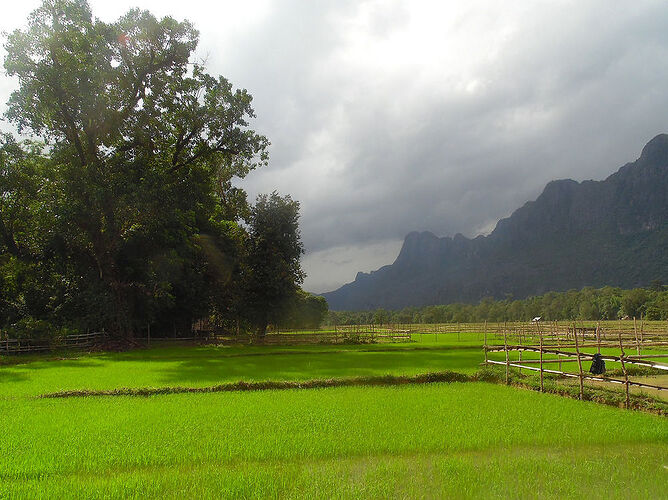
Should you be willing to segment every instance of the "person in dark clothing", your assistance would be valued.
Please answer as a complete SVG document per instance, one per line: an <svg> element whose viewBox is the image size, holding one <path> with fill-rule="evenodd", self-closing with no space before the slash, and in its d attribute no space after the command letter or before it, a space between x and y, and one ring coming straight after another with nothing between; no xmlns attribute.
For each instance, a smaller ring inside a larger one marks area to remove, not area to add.
<svg viewBox="0 0 668 500"><path fill-rule="evenodd" d="M594 355L590 369L590 373L597 375L604 374L606 370L605 366L605 362L602 358L600 353L593 354Z"/></svg>

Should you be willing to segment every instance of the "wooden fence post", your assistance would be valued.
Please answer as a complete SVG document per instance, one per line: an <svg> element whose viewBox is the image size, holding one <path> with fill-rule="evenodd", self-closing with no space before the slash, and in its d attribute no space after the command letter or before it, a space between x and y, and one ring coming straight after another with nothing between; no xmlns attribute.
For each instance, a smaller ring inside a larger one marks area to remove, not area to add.
<svg viewBox="0 0 668 500"><path fill-rule="evenodd" d="M486 367L488 363L487 343L487 321L485 321L484 332L484 342L485 362Z"/></svg>
<svg viewBox="0 0 668 500"><path fill-rule="evenodd" d="M600 355L601 350L600 335L600 322L597 322L596 331L597 347L597 351Z"/></svg>
<svg viewBox="0 0 668 500"><path fill-rule="evenodd" d="M628 373L625 366L624 360L625 354L623 346L621 331L619 334L620 356L620 361L624 375L625 379L625 387L626 401L625 399L626 408L628 409L630 408L629 385Z"/></svg>
<svg viewBox="0 0 668 500"><path fill-rule="evenodd" d="M504 348L506 360L506 365L505 382L507 386L509 383L509 356L507 340L507 333L505 327L504 329Z"/></svg>
<svg viewBox="0 0 668 500"><path fill-rule="evenodd" d="M583 372L582 369L582 365L579 347L577 336L575 328L575 322L574 324L574 334L575 344L578 362L579 370L579 374L580 396L580 400L584 400Z"/></svg>
<svg viewBox="0 0 668 500"><path fill-rule="evenodd" d="M561 351L561 337L559 332L557 328L557 345L558 351ZM559 362L559 371L562 371L562 356L558 355L557 354L557 358Z"/></svg>
<svg viewBox="0 0 668 500"><path fill-rule="evenodd" d="M635 315L633 319L634 325L634 333L635 341L636 345L637 355L640 356L640 348L638 338L638 334L637 327L636 318Z"/></svg>
<svg viewBox="0 0 668 500"><path fill-rule="evenodd" d="M539 331L540 353L540 392L544 392L544 382L543 361L543 337L542 332L539 327Z"/></svg>

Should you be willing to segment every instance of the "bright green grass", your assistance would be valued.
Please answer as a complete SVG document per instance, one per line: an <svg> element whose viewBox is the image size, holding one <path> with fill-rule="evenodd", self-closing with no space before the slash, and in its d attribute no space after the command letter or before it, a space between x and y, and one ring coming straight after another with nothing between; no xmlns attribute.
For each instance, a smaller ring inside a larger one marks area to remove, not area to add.
<svg viewBox="0 0 668 500"><path fill-rule="evenodd" d="M469 332L454 333L451 332L447 333L416 333L411 335L412 340L419 345L427 346L431 345L436 346L448 346L459 347L464 346L479 347L481 350L484 343L484 337L483 333ZM498 342L500 340L503 344L503 338L494 336L490 334L488 337L488 343Z"/></svg>
<svg viewBox="0 0 668 500"><path fill-rule="evenodd" d="M538 449L524 450L486 450L482 452L439 453L336 458L311 460L240 462L230 465L208 464L149 468L110 472L102 475L70 475L55 481L50 479L26 481L6 488L18 497L33 498L69 497L100 498L401 498L582 498L587 496L613 498L661 498L663 492L662 447L658 445L608 445L599 447ZM639 458L647 470L640 469L636 462Z"/></svg>
<svg viewBox="0 0 668 500"><path fill-rule="evenodd" d="M479 383L379 388L363 387L300 391L266 391L251 393L186 394L148 397L109 397L44 400L30 396L62 389L99 389L172 385L203 386L238 380L286 380L363 375L408 374L445 370L473 372L485 357L474 335L439 334L437 338L427 334L416 343L388 345L261 347L166 347L115 354L73 355L79 358L53 362L39 356L27 363L0 366L0 484L0 497L231 497L346 498L375 497L580 497L597 490L611 497L662 497L668 476L668 419L506 387Z"/></svg>
<svg viewBox="0 0 668 500"><path fill-rule="evenodd" d="M72 353L64 355L65 359L53 360L53 356L28 358L6 357L11 362L25 360L25 363L0 365L0 399L34 395L65 390L106 390L122 387L151 387L180 386L199 387L239 381L289 380L380 375L406 375L445 370L472 373L479 369L484 357L481 347L475 346L476 334L463 334L459 342L454 334L440 334L436 336L426 334L417 342L398 344L347 345L321 345L278 347L273 346L191 347L179 346L159 347L122 353ZM562 363L563 370L577 372L577 362ZM504 361L504 353L489 353L489 358ZM537 358L539 354L524 352L523 359ZM547 369L558 369L558 363L545 364ZM583 368L586 372L592 362L583 360ZM607 362L608 369L619 367L618 363ZM518 353L509 354L512 361L518 360ZM554 359L554 356L546 355L544 359Z"/></svg>
<svg viewBox="0 0 668 500"><path fill-rule="evenodd" d="M290 497L425 497L456 496L585 497L593 488L610 497L661 497L668 477L668 419L502 386L477 383L377 388L362 387L299 391L266 391L251 393L186 394L142 398L124 397L78 398L59 400L24 399L0 401L0 496L39 497L81 496Z"/></svg>
<svg viewBox="0 0 668 500"><path fill-rule="evenodd" d="M73 358L58 361L39 359L28 363L0 366L0 399L37 395L49 392L83 389L100 390L122 387L206 386L238 381L288 380L392 374L397 375L411 375L428 372L448 370L471 373L477 370L483 358L480 349L473 347L453 349L446 346L428 346L411 343L389 345L385 344L353 346L239 347L171 347L120 353L94 354L70 354Z"/></svg>

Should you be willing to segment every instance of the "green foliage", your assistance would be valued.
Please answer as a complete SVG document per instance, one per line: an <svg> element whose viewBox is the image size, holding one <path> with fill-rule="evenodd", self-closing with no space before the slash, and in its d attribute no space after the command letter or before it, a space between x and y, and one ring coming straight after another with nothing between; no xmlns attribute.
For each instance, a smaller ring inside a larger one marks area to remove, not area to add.
<svg viewBox="0 0 668 500"><path fill-rule="evenodd" d="M28 28L8 34L4 65L8 75L18 78L19 86L9 100L6 115L21 131L42 139L48 147L32 142L20 144L6 134L0 138L0 329L28 317L83 329L104 327L113 334L131 336L151 323L153 334L189 329L193 319L216 315L229 322L244 316L244 293L250 297L255 319L264 305L272 319L284 299L294 293L302 279L296 202L275 196L261 198L251 212L244 191L232 186L232 181L267 163L268 140L248 127L254 115L250 95L221 77L213 77L190 58L198 43L198 32L188 23L134 9L112 24L94 18L85 0L47 0L30 15ZM250 217L250 236L240 222ZM281 218L288 228L280 225L270 226Z"/></svg>
<svg viewBox="0 0 668 500"><path fill-rule="evenodd" d="M328 305L324 297L318 296L298 289L291 301L281 312L278 324L281 328L296 329L316 329L320 327L328 313Z"/></svg>
<svg viewBox="0 0 668 500"><path fill-rule="evenodd" d="M390 320L390 313L387 311L383 309L377 309L374 313L373 317L374 321L375 324L382 325L386 323Z"/></svg>
<svg viewBox="0 0 668 500"><path fill-rule="evenodd" d="M623 293L621 303L623 313L630 318L643 316L646 310L646 303L648 302L649 296L648 292L643 289L632 289L634 290L629 290Z"/></svg>
<svg viewBox="0 0 668 500"><path fill-rule="evenodd" d="M246 312L249 319L255 326L259 334L264 335L269 323L277 323L284 310L289 308L291 302L295 300L304 276L300 266L300 258L304 250L300 239L299 224L299 204L288 196L282 197L275 192L270 195L260 195L251 210L249 221L249 237L246 262Z"/></svg>
<svg viewBox="0 0 668 500"><path fill-rule="evenodd" d="M385 322L396 323L446 323L522 321L528 321L540 315L543 320L615 320L625 316L655 320L668 320L668 290L642 289L623 290L619 288L605 287L600 289L586 288L579 291L553 292L521 300L495 300L491 298L485 298L477 304L465 304L461 303L420 307L410 307L395 311L329 311L327 324L379 324L381 319Z"/></svg>
<svg viewBox="0 0 668 500"><path fill-rule="evenodd" d="M45 320L41 320L30 317L23 317L18 321L7 331L7 335L12 338L27 338L39 340L51 339L58 334L58 330L52 324Z"/></svg>

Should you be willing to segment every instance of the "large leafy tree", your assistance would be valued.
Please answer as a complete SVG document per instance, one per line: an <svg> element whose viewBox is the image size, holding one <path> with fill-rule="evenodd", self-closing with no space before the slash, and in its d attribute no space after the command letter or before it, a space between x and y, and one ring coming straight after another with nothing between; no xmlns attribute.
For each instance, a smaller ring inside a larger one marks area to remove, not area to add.
<svg viewBox="0 0 668 500"><path fill-rule="evenodd" d="M279 323L280 327L295 328L319 328L327 315L328 311L328 305L324 297L316 295L300 290L296 294L289 307L285 309Z"/></svg>
<svg viewBox="0 0 668 500"><path fill-rule="evenodd" d="M274 191L271 195L259 195L249 218L249 241L247 247L246 268L246 294L245 309L247 317L256 328L259 335L265 335L269 323L275 323L281 320L282 313L293 306L294 301L298 299L299 285L303 282L304 274L300 266L300 258L304 251L300 238L299 223L299 203L289 196L281 197Z"/></svg>
<svg viewBox="0 0 668 500"><path fill-rule="evenodd" d="M49 187L37 204L29 208L30 229L0 227L3 257L30 262L51 256L61 277L59 286L64 295L77 296L72 316L92 316L91 322L103 322L119 334L130 335L145 322L179 317L185 322L206 311L233 274L210 262L215 258L234 268L242 238L237 223L246 208L245 192L232 187L231 180L267 162L267 139L248 128L248 120L254 116L249 93L236 89L223 77L214 78L191 59L199 34L188 22L178 22L168 17L159 20L146 11L131 10L114 24L94 19L86 0L47 0L30 16L28 28L8 35L4 65L8 75L18 77L19 87L10 97L6 116L22 130L42 139L47 145L47 164L23 184L25 194L45 180ZM22 161L16 143L5 141L10 155L25 168L34 168L36 156ZM3 207L2 218L12 214Z"/></svg>
<svg viewBox="0 0 668 500"><path fill-rule="evenodd" d="M47 315L54 305L58 292L51 277L53 264L43 257L52 250L48 230L54 224L53 213L41 210L42 203L49 198L51 185L47 182L49 178L46 159L41 155L39 145L30 143L20 145L8 134L1 134L0 139L0 317L5 319L4 323L17 321L31 311L37 311L42 316ZM48 228L39 232L39 227Z"/></svg>

